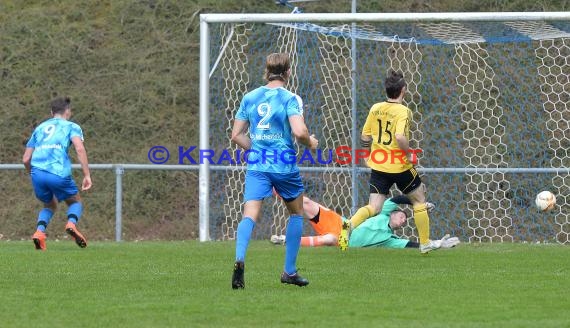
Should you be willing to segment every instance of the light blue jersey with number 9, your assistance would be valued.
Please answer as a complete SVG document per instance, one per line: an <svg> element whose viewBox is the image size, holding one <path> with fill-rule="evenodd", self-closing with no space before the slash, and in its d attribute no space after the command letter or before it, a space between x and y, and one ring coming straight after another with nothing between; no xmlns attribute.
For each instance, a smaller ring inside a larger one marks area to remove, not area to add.
<svg viewBox="0 0 570 328"><path fill-rule="evenodd" d="M251 149L248 153L247 162L247 170L277 173L299 172L296 162L296 149L291 131L291 127L288 118L294 115L302 115L303 102L299 96L282 87L276 88L270 88L262 86L246 94L243 98L236 116L237 120L248 121L251 141Z"/></svg>
<svg viewBox="0 0 570 328"><path fill-rule="evenodd" d="M73 137L78 136L83 142L83 134L80 126L75 123L59 118L52 118L42 123L35 129L26 146L29 148L34 148L31 161L31 165L32 169L39 169L63 177L71 176L71 165L69 157L67 153Z"/></svg>

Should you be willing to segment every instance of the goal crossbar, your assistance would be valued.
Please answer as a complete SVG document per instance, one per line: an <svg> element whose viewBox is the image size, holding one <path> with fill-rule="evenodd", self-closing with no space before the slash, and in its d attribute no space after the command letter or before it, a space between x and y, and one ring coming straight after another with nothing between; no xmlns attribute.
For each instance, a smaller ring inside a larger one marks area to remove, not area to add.
<svg viewBox="0 0 570 328"><path fill-rule="evenodd" d="M507 21L511 20L524 21L549 20L549 21L566 20L570 19L570 12L484 12L480 13L474 12L467 12L457 13L450 12L446 13L319 13L270 14L200 14L200 20L204 23L273 23L296 22L346 22L350 23L369 22L456 22L498 21Z"/></svg>

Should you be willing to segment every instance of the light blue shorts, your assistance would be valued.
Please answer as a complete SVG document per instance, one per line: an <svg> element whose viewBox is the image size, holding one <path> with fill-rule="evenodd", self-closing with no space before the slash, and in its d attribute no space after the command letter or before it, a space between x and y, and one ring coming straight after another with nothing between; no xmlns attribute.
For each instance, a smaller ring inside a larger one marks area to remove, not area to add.
<svg viewBox="0 0 570 328"><path fill-rule="evenodd" d="M299 172L287 173L274 173L248 170L246 174L245 181L244 202L251 200L261 200L272 195L272 188L274 187L279 195L287 202L290 202L298 197L303 193L304 189L301 177Z"/></svg>
<svg viewBox="0 0 570 328"><path fill-rule="evenodd" d="M78 193L77 187L71 176L63 177L41 170L32 168L31 176L34 192L37 198L44 203L50 203L55 195L58 201L62 201L74 196Z"/></svg>

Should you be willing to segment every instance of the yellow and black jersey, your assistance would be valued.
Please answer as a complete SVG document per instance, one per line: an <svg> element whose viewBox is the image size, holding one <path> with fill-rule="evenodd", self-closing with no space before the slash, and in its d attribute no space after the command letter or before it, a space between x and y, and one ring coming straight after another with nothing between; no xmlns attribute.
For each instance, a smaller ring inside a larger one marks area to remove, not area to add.
<svg viewBox="0 0 570 328"><path fill-rule="evenodd" d="M362 134L372 137L371 153L367 162L368 166L374 170L389 173L397 173L404 172L414 166L407 160L406 155L399 147L396 140L396 134L404 135L409 141L409 126L411 118L411 110L402 104L389 102L382 102L373 105L371 108L363 128Z"/></svg>

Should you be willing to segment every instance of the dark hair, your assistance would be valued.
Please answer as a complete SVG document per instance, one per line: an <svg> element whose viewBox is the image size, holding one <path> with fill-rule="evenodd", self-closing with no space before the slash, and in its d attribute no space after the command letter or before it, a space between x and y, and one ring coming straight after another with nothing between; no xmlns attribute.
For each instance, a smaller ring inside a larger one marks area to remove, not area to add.
<svg viewBox="0 0 570 328"><path fill-rule="evenodd" d="M393 210L390 214L390 217L393 213L397 212L401 212L404 213L404 214L406 218L407 219L408 219L408 215L407 215L406 211L399 209L395 209L397 210Z"/></svg>
<svg viewBox="0 0 570 328"><path fill-rule="evenodd" d="M406 83L404 79L403 74L399 72L391 71L385 81L385 87L388 98L393 99L398 98L403 88L406 87Z"/></svg>
<svg viewBox="0 0 570 328"><path fill-rule="evenodd" d="M265 78L269 83L269 81L278 80L285 81L287 77L287 72L290 68L290 61L288 53L273 53L268 55L266 59Z"/></svg>
<svg viewBox="0 0 570 328"><path fill-rule="evenodd" d="M63 98L58 98L54 99L51 103L51 110L53 114L59 114L63 113L66 109L70 108L70 105L71 101L69 97L61 97Z"/></svg>

